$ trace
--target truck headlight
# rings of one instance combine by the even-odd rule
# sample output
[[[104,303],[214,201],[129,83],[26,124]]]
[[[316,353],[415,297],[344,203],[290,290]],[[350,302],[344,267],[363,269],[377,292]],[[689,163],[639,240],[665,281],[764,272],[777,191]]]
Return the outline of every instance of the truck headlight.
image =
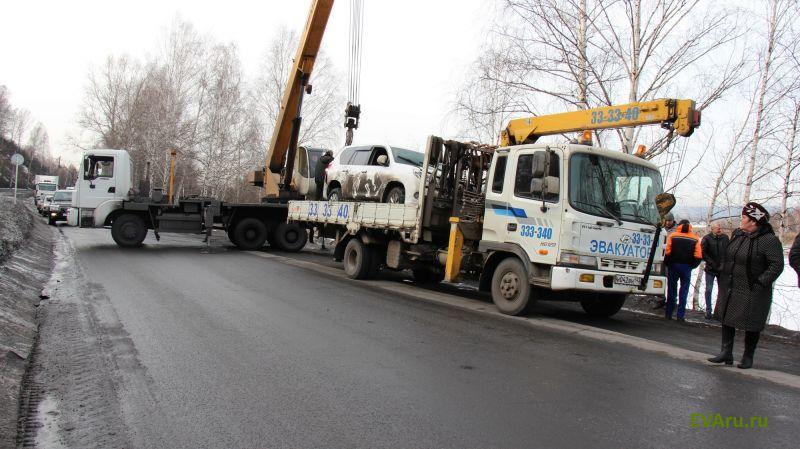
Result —
[[[422,171],[420,170],[414,170],[414,174],[419,180],[421,177]]]
[[[584,266],[593,268],[597,268],[597,260],[595,256],[591,256],[581,255],[566,251],[562,251],[559,261],[560,263],[565,264],[580,266]]]

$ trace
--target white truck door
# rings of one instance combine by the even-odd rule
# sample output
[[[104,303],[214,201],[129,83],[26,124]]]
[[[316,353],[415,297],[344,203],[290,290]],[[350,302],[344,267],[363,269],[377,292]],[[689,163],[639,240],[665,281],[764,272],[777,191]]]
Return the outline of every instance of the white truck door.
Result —
[[[539,149],[524,149],[511,153],[507,170],[514,181],[505,187],[513,187],[509,193],[508,212],[507,241],[516,243],[524,249],[532,262],[555,264],[557,260],[561,227],[561,207],[565,192],[561,193],[562,177],[562,153],[560,149]]]
[[[490,182],[487,188],[484,221],[482,236],[482,240],[502,243],[508,241],[508,227],[511,223],[508,207],[512,183],[505,178],[513,179],[513,175],[509,174],[507,168],[509,157],[508,151],[500,149],[496,154],[489,175]]]
[[[84,160],[83,173],[80,180],[80,185],[78,189],[79,195],[77,206],[81,208],[93,209],[102,203],[108,200],[118,198],[128,192],[117,192],[117,180],[115,177],[115,157],[103,155],[87,155]]]

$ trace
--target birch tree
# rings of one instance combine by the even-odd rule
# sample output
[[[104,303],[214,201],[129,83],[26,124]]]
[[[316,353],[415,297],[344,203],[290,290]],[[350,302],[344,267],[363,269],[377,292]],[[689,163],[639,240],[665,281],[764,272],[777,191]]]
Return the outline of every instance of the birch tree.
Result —
[[[740,63],[722,59],[721,64],[710,64],[710,55],[734,42],[738,36],[731,12],[700,0],[631,0],[609,1],[587,0],[506,0],[504,9],[488,50],[482,55],[476,77],[496,83],[490,86],[510,91],[517,99],[515,113],[538,114],[557,110],[591,107],[648,100],[673,94],[677,86],[691,86],[691,92],[682,91],[680,96],[697,99],[700,110],[706,108],[740,82]],[[624,151],[631,152],[639,135],[638,128],[615,131]],[[652,147],[646,156],[653,157],[667,150],[672,142],[670,137]],[[689,82],[699,78],[703,78],[703,83]]]
[[[341,140],[344,107],[346,103],[341,79],[330,59],[321,51],[315,62],[310,82],[313,87],[312,94],[304,96],[302,111],[303,118],[299,138],[299,145],[309,145],[331,147],[337,146]],[[299,41],[298,34],[283,27],[276,34],[262,59],[260,74],[255,81],[255,85],[252,93],[260,122],[261,138],[264,143],[264,157],[276,123],[284,91]]]
[[[759,148],[764,138],[764,127],[780,98],[785,94],[783,77],[784,71],[791,59],[791,55],[785,41],[790,35],[790,26],[795,16],[791,13],[795,2],[788,0],[770,0],[765,21],[765,34],[763,44],[758,57],[759,75],[754,122],[752,133],[752,142],[749,148],[742,203],[746,203],[751,200],[752,188],[758,177],[756,166],[759,155]]]

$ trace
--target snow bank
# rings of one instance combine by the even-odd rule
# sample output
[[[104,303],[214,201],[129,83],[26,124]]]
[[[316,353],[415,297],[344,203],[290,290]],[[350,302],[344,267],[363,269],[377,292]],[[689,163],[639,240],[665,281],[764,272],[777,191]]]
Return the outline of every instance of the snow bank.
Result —
[[[5,260],[11,252],[18,247],[25,237],[26,233],[30,230],[32,219],[32,215],[29,209],[25,205],[23,199],[18,199],[17,204],[14,204],[13,198],[0,196],[0,261]]]

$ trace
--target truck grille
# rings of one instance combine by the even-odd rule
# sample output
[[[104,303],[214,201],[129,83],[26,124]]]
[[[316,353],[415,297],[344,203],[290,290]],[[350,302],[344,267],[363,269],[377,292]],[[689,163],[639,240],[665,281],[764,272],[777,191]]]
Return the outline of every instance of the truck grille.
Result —
[[[615,259],[605,258],[600,258],[600,268],[603,269],[614,271],[635,272],[639,272],[640,266],[644,263],[637,261],[631,261]]]

